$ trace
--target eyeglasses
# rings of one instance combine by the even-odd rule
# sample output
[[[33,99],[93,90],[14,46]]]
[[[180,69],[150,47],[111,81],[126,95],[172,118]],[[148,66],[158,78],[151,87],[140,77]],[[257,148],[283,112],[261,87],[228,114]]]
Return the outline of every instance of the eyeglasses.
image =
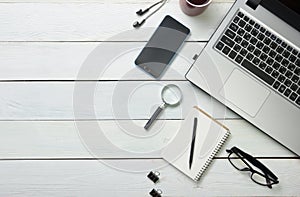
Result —
[[[251,174],[250,176],[253,181],[258,184],[264,186],[268,186],[266,187],[272,188],[272,185],[277,184],[279,183],[278,178],[263,164],[255,158],[236,147],[233,147],[229,150],[225,150],[229,153],[228,158],[229,161],[237,170],[242,171],[250,172]],[[255,167],[259,170],[256,170],[252,167]]]

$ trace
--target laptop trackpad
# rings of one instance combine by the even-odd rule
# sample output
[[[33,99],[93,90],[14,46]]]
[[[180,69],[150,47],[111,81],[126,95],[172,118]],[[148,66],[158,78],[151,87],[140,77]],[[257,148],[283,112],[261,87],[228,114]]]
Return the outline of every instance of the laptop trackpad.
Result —
[[[270,91],[266,88],[249,77],[242,72],[237,69],[235,69],[231,74],[220,92],[221,95],[228,101],[248,114],[253,117],[255,117],[255,116],[267,98],[270,93]]]

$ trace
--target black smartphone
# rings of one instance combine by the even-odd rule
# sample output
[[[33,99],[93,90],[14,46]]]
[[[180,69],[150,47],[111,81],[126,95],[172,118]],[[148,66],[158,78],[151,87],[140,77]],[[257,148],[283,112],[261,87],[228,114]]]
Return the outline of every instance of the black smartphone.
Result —
[[[140,53],[135,61],[135,64],[154,77],[159,78],[171,61],[189,34],[190,30],[179,22],[173,18],[171,16],[167,15],[160,24],[158,28],[157,28],[152,36]]]

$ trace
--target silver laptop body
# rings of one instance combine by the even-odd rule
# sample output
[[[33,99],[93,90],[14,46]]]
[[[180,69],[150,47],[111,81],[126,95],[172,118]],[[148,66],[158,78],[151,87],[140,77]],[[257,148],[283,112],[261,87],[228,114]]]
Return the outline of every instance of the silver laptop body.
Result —
[[[298,155],[300,155],[300,85],[299,74],[300,64],[300,27],[299,1],[279,0],[237,0],[212,37],[186,75],[188,80],[208,93],[273,138]],[[296,3],[297,6],[291,4],[292,10],[281,2],[292,3]]]

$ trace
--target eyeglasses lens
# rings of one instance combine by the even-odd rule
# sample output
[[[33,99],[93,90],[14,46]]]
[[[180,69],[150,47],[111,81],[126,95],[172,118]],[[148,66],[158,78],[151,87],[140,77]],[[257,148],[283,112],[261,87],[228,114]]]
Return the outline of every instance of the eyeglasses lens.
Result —
[[[256,173],[254,173],[251,175],[251,179],[255,182],[262,185],[269,185],[273,183],[273,181],[269,178],[268,178],[264,175]]]
[[[244,171],[246,169],[248,169],[248,167],[242,160],[238,155],[233,152],[233,153],[230,154],[229,159],[229,160],[233,166],[239,170]]]

